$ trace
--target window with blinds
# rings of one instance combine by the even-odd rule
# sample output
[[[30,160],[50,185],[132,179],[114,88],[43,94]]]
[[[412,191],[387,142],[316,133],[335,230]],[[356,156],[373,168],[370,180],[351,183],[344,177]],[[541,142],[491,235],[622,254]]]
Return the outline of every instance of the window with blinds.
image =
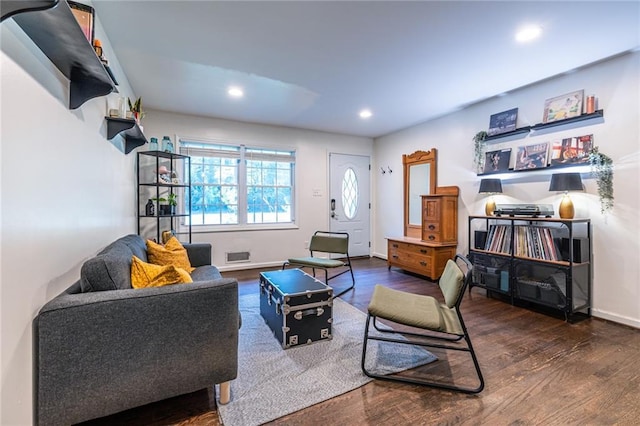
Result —
[[[270,149],[233,144],[180,140],[180,153],[191,157],[191,187],[192,191],[191,222],[192,226],[205,225],[240,225],[293,223],[295,219],[294,213],[295,151]]]

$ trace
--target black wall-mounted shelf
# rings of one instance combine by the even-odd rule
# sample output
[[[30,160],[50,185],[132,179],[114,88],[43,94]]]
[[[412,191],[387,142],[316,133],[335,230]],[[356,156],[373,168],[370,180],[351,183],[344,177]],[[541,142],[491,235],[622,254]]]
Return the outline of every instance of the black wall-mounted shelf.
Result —
[[[588,114],[583,114],[579,116],[547,123],[539,123],[535,125],[518,128],[512,131],[486,137],[484,142],[490,142],[518,135],[523,135],[523,137],[528,133],[550,128],[599,118],[603,118],[604,115],[603,110],[599,110]]]
[[[142,131],[134,119],[129,119],[106,117],[107,123],[107,137],[109,140],[113,139],[116,135],[121,134],[125,139],[125,154],[127,154],[137,147],[144,145],[147,141]]]
[[[485,138],[485,142],[493,141],[496,140],[521,134],[525,134],[530,132],[531,126],[525,126],[527,127],[518,128],[512,131],[502,133],[494,135],[488,136]]]
[[[595,112],[561,120],[559,120],[547,123],[539,123],[533,126],[531,126],[531,130],[534,131],[563,125],[570,124],[593,119],[596,118],[602,118],[604,115],[603,110],[597,110]]]
[[[66,1],[54,1],[16,1],[2,2],[2,20],[11,16],[14,20],[32,40],[70,82],[69,109],[76,109],[89,99],[106,95],[117,90],[107,71],[83,33]]]

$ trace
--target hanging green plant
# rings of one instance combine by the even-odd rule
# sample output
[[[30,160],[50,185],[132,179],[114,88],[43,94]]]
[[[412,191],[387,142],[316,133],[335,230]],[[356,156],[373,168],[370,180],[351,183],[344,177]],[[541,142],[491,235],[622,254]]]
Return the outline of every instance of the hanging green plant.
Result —
[[[474,166],[477,172],[479,173],[483,171],[484,161],[485,141],[488,135],[486,131],[480,131],[473,137],[474,147]]]
[[[589,160],[591,167],[591,174],[597,178],[597,187],[601,205],[601,213],[605,214],[614,206],[613,183],[613,162],[611,158],[599,151],[599,147],[595,146],[589,152]]]

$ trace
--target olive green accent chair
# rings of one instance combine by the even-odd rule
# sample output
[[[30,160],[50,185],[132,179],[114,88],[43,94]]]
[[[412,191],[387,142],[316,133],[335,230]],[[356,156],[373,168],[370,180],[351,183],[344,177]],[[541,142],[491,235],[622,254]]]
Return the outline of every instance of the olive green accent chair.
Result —
[[[431,296],[419,295],[392,289],[376,284],[368,309],[368,313],[365,329],[361,366],[363,371],[367,376],[379,379],[397,381],[469,393],[480,393],[484,387],[484,381],[477,358],[459,308],[466,288],[470,283],[472,266],[468,259],[458,254],[453,260],[448,260],[439,282],[439,286],[444,302]],[[436,380],[428,379],[418,372],[382,375],[374,373],[375,367],[366,368],[367,346],[370,339],[387,343],[383,344],[406,344],[469,353],[473,363],[478,382],[478,387],[456,385],[453,377],[449,380]],[[385,319],[390,326],[401,325],[396,332],[391,328],[378,326],[378,319]],[[433,365],[433,370],[443,371],[435,364],[446,362],[438,359]],[[369,333],[371,322],[378,333],[374,335]],[[446,371],[451,371],[451,366],[447,366]]]
[[[334,297],[339,297],[355,287],[355,280],[348,251],[349,245],[349,234],[344,232],[316,231],[311,238],[309,246],[310,255],[305,257],[289,258],[282,266],[283,271],[288,266],[299,268],[311,268],[314,278],[316,275],[316,269],[324,270],[325,276],[325,284],[329,286],[329,281],[348,272],[350,273],[352,282],[351,286],[334,295]],[[329,277],[328,269],[335,270],[341,270],[341,271]],[[331,258],[331,255],[339,255],[341,258]]]

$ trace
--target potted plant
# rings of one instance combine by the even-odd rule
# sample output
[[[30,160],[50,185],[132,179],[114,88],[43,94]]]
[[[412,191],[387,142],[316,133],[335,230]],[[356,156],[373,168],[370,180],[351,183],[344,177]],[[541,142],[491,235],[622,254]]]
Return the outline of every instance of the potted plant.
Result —
[[[589,160],[591,167],[591,174],[597,178],[597,187],[601,205],[601,213],[605,214],[612,208],[614,203],[613,186],[613,160],[605,154],[599,152],[599,147],[595,146],[589,151]]]
[[[129,109],[132,113],[134,117],[134,118],[139,125],[140,121],[144,116],[145,115],[142,109],[142,101],[140,96],[136,101],[132,103],[130,98],[127,98],[129,107]]]
[[[159,203],[158,208],[158,214],[161,216],[167,216],[174,215],[176,210],[177,202],[177,194],[171,193],[166,197],[168,198],[162,197],[152,199]]]
[[[474,166],[477,172],[479,173],[483,171],[484,161],[485,141],[488,135],[486,131],[480,131],[473,137],[474,147]]]

